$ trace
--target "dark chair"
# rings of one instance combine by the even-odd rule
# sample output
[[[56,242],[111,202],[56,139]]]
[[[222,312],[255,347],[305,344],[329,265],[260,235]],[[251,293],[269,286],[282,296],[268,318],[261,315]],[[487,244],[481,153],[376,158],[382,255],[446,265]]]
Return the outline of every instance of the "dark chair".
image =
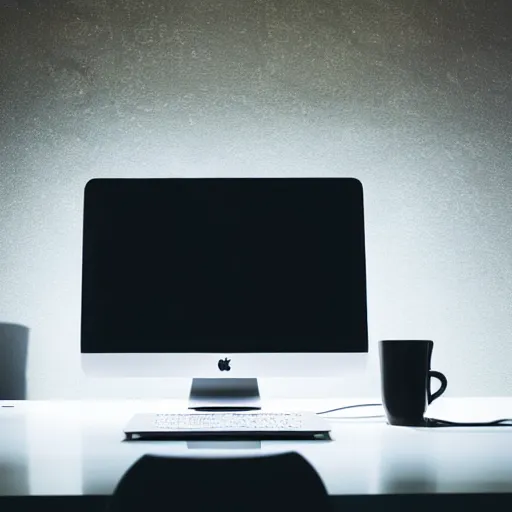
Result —
[[[24,400],[27,398],[26,379],[26,371],[27,355],[29,336],[29,328],[22,325],[7,323],[0,323],[0,400]]]
[[[251,512],[294,511],[311,509],[320,512],[328,509],[328,496],[323,483],[316,471],[300,454],[291,452],[282,454],[247,457],[213,458],[183,458],[149,455],[144,456],[128,469],[118,484],[109,503],[109,512],[162,512],[166,511],[209,512]]]

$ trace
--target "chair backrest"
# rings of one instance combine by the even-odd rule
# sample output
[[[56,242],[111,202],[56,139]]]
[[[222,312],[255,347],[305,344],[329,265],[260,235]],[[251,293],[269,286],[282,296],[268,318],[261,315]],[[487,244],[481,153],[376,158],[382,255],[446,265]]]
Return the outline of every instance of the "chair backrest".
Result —
[[[27,397],[26,369],[27,361],[27,354],[29,338],[29,328],[22,325],[6,323],[0,323],[0,400],[25,400]]]
[[[127,470],[114,491],[109,507],[110,512],[130,512],[134,511],[155,512],[182,510],[189,512],[202,511],[242,512],[249,511],[259,511],[263,512],[303,510],[309,507],[318,512],[328,509],[328,496],[322,480],[309,462],[297,453],[290,452],[279,454],[247,457],[211,458],[196,457],[192,458],[145,455]]]

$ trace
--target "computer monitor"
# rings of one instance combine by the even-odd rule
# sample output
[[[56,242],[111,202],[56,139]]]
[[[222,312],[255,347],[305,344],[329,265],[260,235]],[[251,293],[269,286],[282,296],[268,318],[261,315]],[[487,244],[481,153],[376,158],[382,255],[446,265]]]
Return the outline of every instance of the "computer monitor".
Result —
[[[87,375],[115,377],[192,377],[191,409],[231,408],[256,409],[260,407],[257,377],[344,377],[365,368],[368,345],[363,190],[358,179],[341,178],[232,178],[92,179],[85,187],[84,200],[81,331],[81,364]]]

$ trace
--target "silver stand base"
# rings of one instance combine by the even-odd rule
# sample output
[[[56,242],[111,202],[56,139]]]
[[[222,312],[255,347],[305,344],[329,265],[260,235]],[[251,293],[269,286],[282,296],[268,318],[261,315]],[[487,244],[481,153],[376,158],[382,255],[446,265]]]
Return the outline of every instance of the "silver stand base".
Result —
[[[212,378],[193,378],[189,398],[189,409],[201,411],[240,411],[257,410],[261,409],[261,403],[259,391],[258,382],[256,378],[224,378],[220,379]]]

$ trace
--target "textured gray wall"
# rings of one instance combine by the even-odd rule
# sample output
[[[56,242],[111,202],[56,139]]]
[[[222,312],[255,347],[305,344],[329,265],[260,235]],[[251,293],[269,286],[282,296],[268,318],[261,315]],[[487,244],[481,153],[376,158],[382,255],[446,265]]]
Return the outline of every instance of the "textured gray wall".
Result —
[[[79,337],[82,191],[91,177],[239,176],[356,176],[366,190],[369,314],[373,366],[367,380],[350,388],[333,381],[317,383],[318,394],[359,394],[377,391],[376,340],[395,336],[435,339],[434,366],[448,374],[450,395],[496,395],[512,393],[512,269],[511,134],[512,7],[508,0],[483,2],[427,0],[154,0],[76,0],[72,1],[0,0],[0,320],[30,326],[29,394],[35,398],[93,395],[184,392],[187,383],[94,382],[82,379],[79,368]],[[267,388],[285,390],[288,384],[275,382]]]

